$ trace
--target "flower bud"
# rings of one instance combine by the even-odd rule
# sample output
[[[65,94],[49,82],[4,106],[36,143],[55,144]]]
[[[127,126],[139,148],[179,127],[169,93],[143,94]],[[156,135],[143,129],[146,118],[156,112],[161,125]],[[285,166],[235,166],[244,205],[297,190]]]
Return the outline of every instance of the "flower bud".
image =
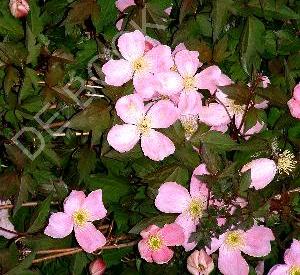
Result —
[[[212,259],[203,249],[199,251],[197,250],[196,250],[188,257],[187,262],[187,268],[190,273],[194,275],[207,275],[211,273],[214,268],[214,264]]]
[[[90,263],[89,270],[91,275],[100,275],[104,274],[104,273],[106,269],[106,265],[102,258],[99,258]]]
[[[29,12],[30,8],[26,0],[10,0],[10,4],[9,4],[11,12],[14,17],[19,18],[27,16],[28,12]]]

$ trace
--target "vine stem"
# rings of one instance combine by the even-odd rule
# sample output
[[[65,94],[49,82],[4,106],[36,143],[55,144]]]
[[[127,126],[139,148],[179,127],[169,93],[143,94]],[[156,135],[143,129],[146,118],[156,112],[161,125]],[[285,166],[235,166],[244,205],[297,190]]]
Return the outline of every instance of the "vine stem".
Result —
[[[39,202],[27,202],[25,203],[24,203],[20,206],[23,207],[33,207],[37,206]],[[10,209],[14,208],[15,205],[11,204],[7,204],[3,205],[0,205],[0,210],[5,209]],[[51,202],[52,205],[56,205],[59,203],[57,202]]]
[[[60,253],[36,259],[32,261],[32,264],[37,264],[45,261],[50,260],[61,257],[66,256],[73,255],[83,251],[83,249],[78,247],[74,248],[70,248],[53,250],[45,250],[37,251],[37,254],[41,255],[42,254],[51,253],[55,253],[52,251],[58,252]],[[108,245],[101,248],[100,253],[96,253],[99,254],[103,251],[102,250],[118,249],[122,248],[129,247],[136,245],[138,241],[134,240],[136,241],[133,241],[126,243],[112,245]]]

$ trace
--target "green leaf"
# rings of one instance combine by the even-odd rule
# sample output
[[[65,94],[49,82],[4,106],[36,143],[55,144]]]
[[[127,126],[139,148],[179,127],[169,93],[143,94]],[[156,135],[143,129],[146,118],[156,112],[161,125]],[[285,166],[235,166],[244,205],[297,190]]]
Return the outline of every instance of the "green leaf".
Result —
[[[90,261],[87,256],[86,253],[83,252],[79,252],[81,253],[77,253],[73,258],[74,258],[74,261],[72,269],[72,275],[81,275],[85,268],[88,264]]]
[[[3,35],[7,35],[13,38],[17,38],[18,39],[23,37],[24,33],[21,20],[14,18],[10,13],[7,2],[3,1],[1,6],[0,9],[0,34]]]
[[[78,169],[80,176],[80,182],[85,180],[95,168],[97,159],[96,156],[96,152],[92,149],[88,148],[90,147],[86,145],[80,151],[78,165]]]
[[[241,105],[247,104],[249,99],[249,89],[247,86],[239,84],[231,84],[231,85],[219,87],[230,99],[234,100],[235,103]]]
[[[36,210],[33,215],[33,221],[27,232],[29,233],[33,233],[37,232],[43,228],[48,218],[49,213],[50,209],[51,199],[52,201],[52,196],[51,194],[42,202],[41,202]]]
[[[31,266],[32,262],[34,259],[36,255],[35,253],[30,253],[23,261],[14,268],[9,271],[10,272],[5,273],[5,275],[20,275],[25,274],[26,270],[27,269]],[[26,273],[29,274],[31,273]]]
[[[204,143],[210,145],[212,149],[223,151],[229,151],[233,149],[233,148],[237,146],[237,143],[233,140],[231,138],[228,134],[224,134],[220,132],[216,131],[208,131],[200,137],[200,140]]]
[[[98,4],[100,7],[100,15],[97,17],[93,15],[92,18],[94,26],[95,25],[97,32],[100,32],[113,25],[114,25],[117,18],[117,10],[114,1],[98,0],[97,0]]]
[[[270,86],[267,88],[257,88],[255,91],[256,94],[265,99],[269,100],[271,104],[280,107],[287,107],[287,102],[289,99],[285,93],[285,92],[276,87]]]

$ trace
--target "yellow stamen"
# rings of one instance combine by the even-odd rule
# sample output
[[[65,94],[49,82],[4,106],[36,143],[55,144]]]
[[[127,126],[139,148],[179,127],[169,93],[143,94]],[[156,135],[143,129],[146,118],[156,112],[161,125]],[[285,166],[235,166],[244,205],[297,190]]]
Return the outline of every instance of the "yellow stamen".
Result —
[[[289,275],[300,275],[300,267],[298,266],[299,267],[295,266],[293,267],[289,270]]]
[[[243,246],[244,242],[243,236],[242,236],[241,232],[237,231],[232,231],[228,232],[225,238],[225,243],[232,248],[237,248]]]
[[[134,72],[139,73],[143,71],[148,67],[148,63],[146,61],[143,57],[141,57],[137,59],[132,63],[132,65]]]
[[[148,244],[151,250],[154,251],[159,250],[163,244],[163,241],[160,236],[156,235],[152,235],[154,236],[150,236],[148,240]]]
[[[201,218],[203,214],[205,206],[205,203],[200,199],[193,199],[189,205],[188,211],[191,216],[196,219],[197,218]]]
[[[238,104],[236,104],[235,105],[234,100],[228,99],[227,101],[227,105],[230,113],[232,113],[236,115],[241,114],[243,114],[245,110],[243,106]]]
[[[185,89],[189,90],[195,88],[195,81],[194,77],[188,76],[189,77],[185,77],[183,80],[184,86]]]
[[[196,116],[184,116],[180,119],[182,124],[182,125],[185,131],[185,136],[188,141],[197,130],[198,128],[198,121]]]
[[[79,226],[83,226],[88,220],[89,217],[88,212],[82,209],[79,210],[75,212],[74,212],[73,216],[73,220],[75,224],[75,225]]]
[[[293,171],[296,167],[297,161],[293,158],[295,158],[294,154],[292,154],[289,150],[285,150],[284,152],[278,155],[277,166],[279,174],[283,174],[284,173],[288,175],[289,175],[289,173]]]
[[[146,135],[148,135],[151,129],[151,123],[150,119],[149,119],[145,117],[145,119],[144,117],[138,125],[137,125],[139,130],[141,134]]]

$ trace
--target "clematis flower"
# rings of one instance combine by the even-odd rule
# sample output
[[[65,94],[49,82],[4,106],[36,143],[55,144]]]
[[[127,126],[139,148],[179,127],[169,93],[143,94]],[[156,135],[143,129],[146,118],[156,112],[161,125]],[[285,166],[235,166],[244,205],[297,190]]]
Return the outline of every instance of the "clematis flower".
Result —
[[[152,73],[167,71],[172,67],[174,63],[171,54],[171,49],[167,46],[163,45],[159,45],[146,52],[145,53],[146,45],[146,38],[140,31],[136,30],[136,31],[121,35],[118,41],[118,47],[123,59],[115,60],[112,59],[103,65],[102,70],[105,75],[105,82],[109,85],[120,86],[132,79],[137,92],[139,93],[143,93],[142,86],[136,84],[141,82],[146,81],[154,77]],[[153,88],[153,93],[156,91]]]
[[[10,9],[12,15],[17,18],[21,18],[27,16],[28,13],[30,9],[28,2],[25,0],[10,0],[10,1],[9,5]]]
[[[184,238],[184,234],[182,229],[179,225],[172,223],[174,224],[166,224],[163,228],[159,228],[159,227],[155,225],[151,225],[140,233],[143,239],[138,243],[138,248],[142,258],[149,262],[154,262],[159,264],[163,264],[169,262],[173,256],[174,252],[168,247],[171,246],[179,246],[183,244]]]
[[[253,257],[261,257],[265,256],[269,254],[271,250],[271,246],[270,242],[275,239],[273,233],[268,227],[254,225],[253,227],[246,231],[240,230],[231,230],[224,233],[217,238],[213,238],[211,244],[211,249],[207,249],[209,255],[213,253],[219,249],[218,267],[222,274],[227,275],[249,275],[249,267],[246,261],[242,256],[241,252],[242,252]]]
[[[90,275],[103,275],[105,272],[106,268],[106,264],[103,260],[102,258],[99,258],[90,263],[89,268]]]
[[[76,240],[83,250],[90,253],[104,246],[106,242],[105,236],[99,231],[96,228],[92,223],[93,221],[101,219],[105,217],[107,213],[102,201],[102,190],[100,189],[90,193],[86,198],[84,192],[73,190],[64,202],[64,212],[53,213],[49,219],[49,223],[44,232],[47,235],[54,238],[63,238],[70,234],[74,228]]]
[[[183,228],[185,236],[185,240],[183,246],[186,251],[192,250],[197,244],[194,242],[189,242],[189,239],[192,233],[196,231],[196,227],[199,223],[204,211],[205,211],[208,197],[208,190],[205,183],[198,180],[195,176],[201,174],[206,174],[208,173],[204,164],[200,164],[195,170],[190,185],[190,192],[184,187],[175,182],[167,182],[161,185],[158,191],[158,194],[155,200],[155,206],[161,211],[165,213],[179,213],[180,215],[176,218],[175,223],[179,224]]]
[[[194,275],[206,275],[210,274],[213,270],[214,268],[214,264],[212,258],[209,256],[207,254],[202,248],[200,251],[196,250],[188,257],[187,262],[187,268],[190,273]]]
[[[292,116],[298,119],[300,119],[300,82],[299,84],[295,86],[293,93],[293,97],[287,103],[290,110]]]
[[[292,243],[290,248],[286,250],[284,256],[284,260],[285,264],[278,264],[271,268],[271,269],[268,274],[269,275],[286,275],[284,274],[291,275],[296,275],[300,274],[300,241],[295,239],[294,239]]]
[[[261,189],[267,186],[274,178],[277,172],[277,168],[276,163],[272,160],[265,158],[261,158],[253,160],[242,167],[241,172],[243,173],[249,170],[250,168],[251,174],[251,182],[250,187],[254,187],[257,190]]]
[[[0,212],[0,227],[10,231],[15,231],[14,225],[11,222],[9,218],[10,218],[9,211],[8,209],[1,209]],[[13,238],[18,235],[13,233],[3,230],[0,229],[0,236],[2,236],[7,239],[9,239]],[[1,201],[0,199],[0,205],[6,205],[11,203],[11,201],[9,200],[5,201]]]
[[[161,100],[151,106],[148,111],[144,104],[142,98],[136,94],[125,96],[117,100],[116,107],[117,115],[127,124],[113,126],[109,132],[107,138],[109,144],[116,150],[120,152],[126,152],[131,150],[141,138],[141,145],[144,155],[155,161],[159,161],[174,153],[175,147],[172,141],[166,136],[154,130],[154,128],[167,128],[173,124],[178,118],[178,110],[170,100]]]
[[[118,10],[122,12],[129,7],[135,5],[135,1],[133,0],[117,0],[115,3],[116,6]]]

